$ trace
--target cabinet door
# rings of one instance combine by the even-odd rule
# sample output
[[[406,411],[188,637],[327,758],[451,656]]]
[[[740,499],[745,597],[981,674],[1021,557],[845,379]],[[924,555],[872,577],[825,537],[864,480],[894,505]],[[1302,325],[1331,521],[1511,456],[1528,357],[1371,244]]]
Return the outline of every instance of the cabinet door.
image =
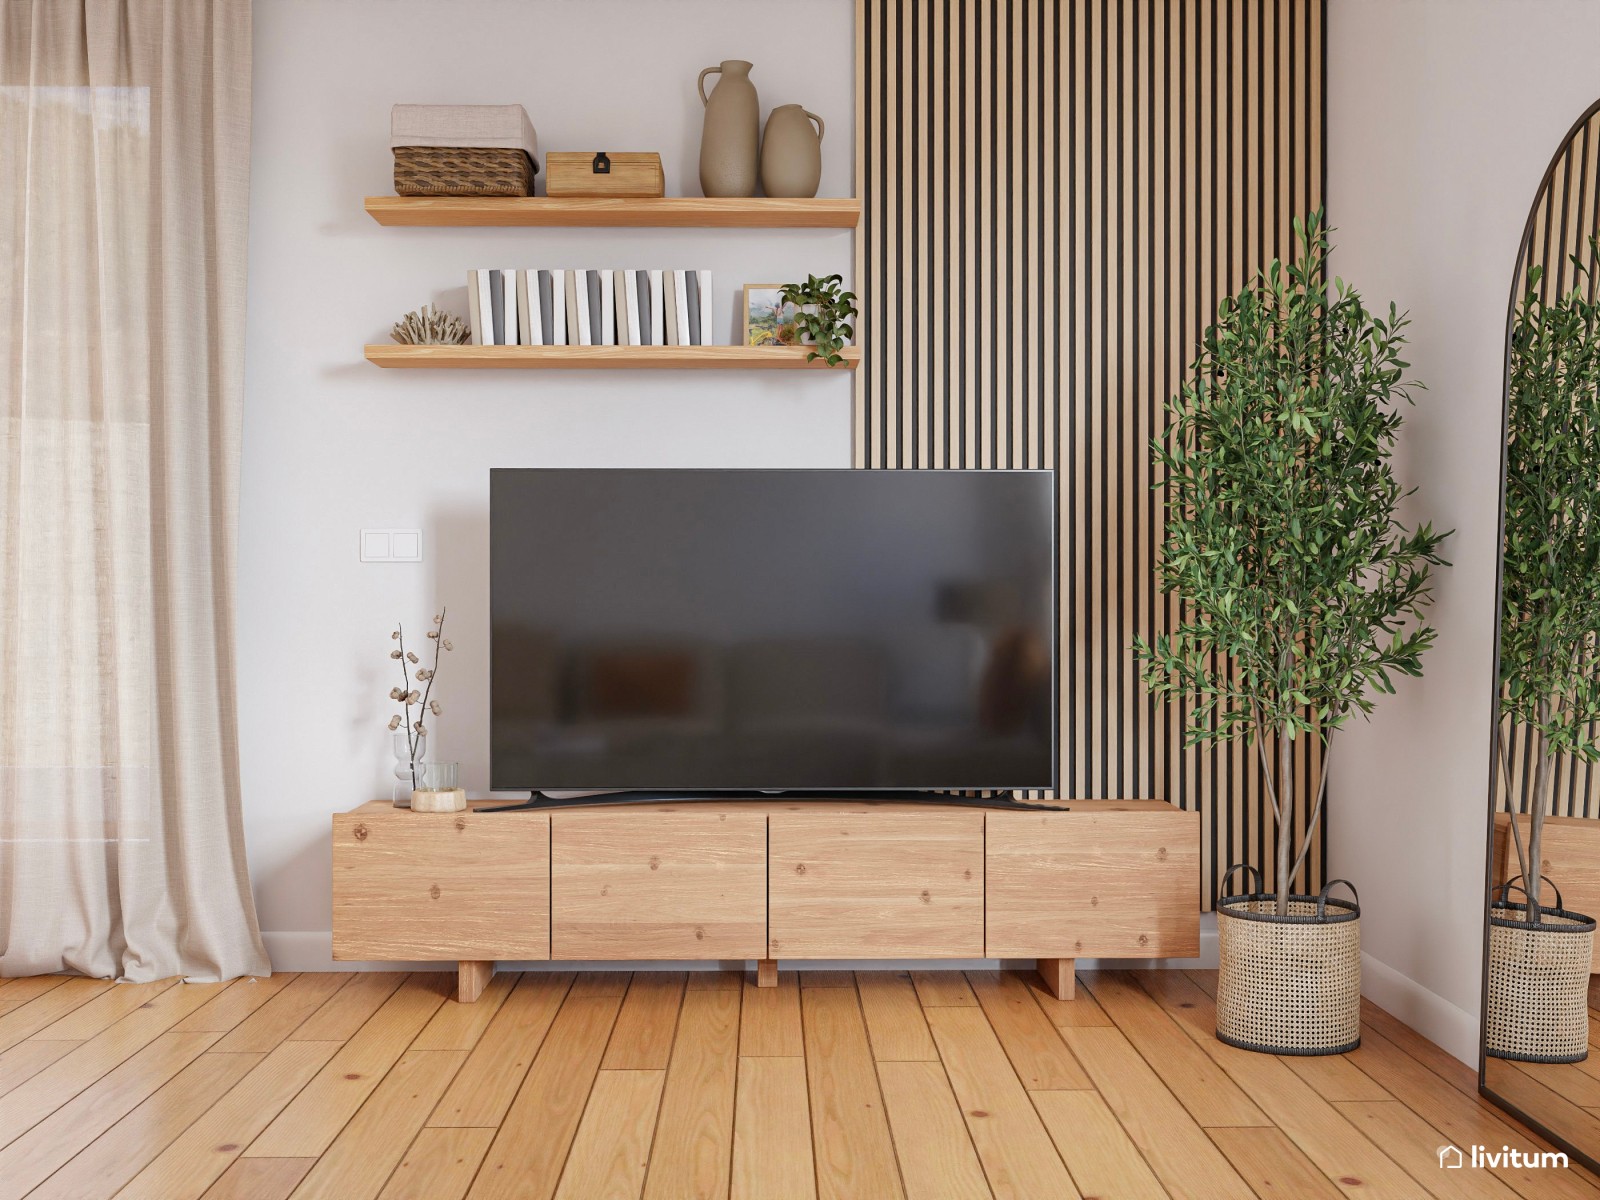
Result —
[[[987,907],[986,953],[988,957],[1117,958],[1191,957],[1198,954],[1198,814],[1168,809],[1042,813],[989,812],[986,835]]]
[[[966,958],[982,956],[984,896],[982,812],[957,810],[949,812],[859,812],[775,813],[769,818],[770,860],[769,958]]]
[[[333,952],[336,960],[541,960],[549,958],[549,817],[535,813],[477,813],[431,814],[389,809],[363,809],[333,817]]]
[[[621,814],[613,811],[602,814],[556,813],[552,815],[552,861],[553,957],[557,959],[759,959],[766,955],[766,817],[758,813],[645,812]]]

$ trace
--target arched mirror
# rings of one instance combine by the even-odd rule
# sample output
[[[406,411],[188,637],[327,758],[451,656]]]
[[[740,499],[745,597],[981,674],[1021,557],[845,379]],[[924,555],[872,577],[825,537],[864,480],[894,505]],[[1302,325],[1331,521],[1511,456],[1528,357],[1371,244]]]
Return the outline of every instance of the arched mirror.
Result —
[[[1595,916],[1600,913],[1600,302],[1596,234],[1600,229],[1600,105],[1599,101],[1576,122],[1555,154],[1535,196],[1518,255],[1508,314],[1504,406],[1495,706],[1489,799],[1489,868],[1480,1088],[1487,1096],[1592,1169],[1600,1157],[1600,984],[1596,984]]]

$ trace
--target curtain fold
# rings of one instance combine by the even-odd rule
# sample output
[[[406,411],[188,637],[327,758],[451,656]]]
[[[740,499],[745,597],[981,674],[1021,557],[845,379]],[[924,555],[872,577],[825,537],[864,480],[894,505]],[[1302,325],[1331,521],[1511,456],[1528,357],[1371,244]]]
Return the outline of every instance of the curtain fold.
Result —
[[[140,981],[177,975],[204,981],[269,971],[250,894],[240,813],[233,630],[249,155],[251,14],[249,0],[0,0],[0,441],[0,976],[62,971]]]

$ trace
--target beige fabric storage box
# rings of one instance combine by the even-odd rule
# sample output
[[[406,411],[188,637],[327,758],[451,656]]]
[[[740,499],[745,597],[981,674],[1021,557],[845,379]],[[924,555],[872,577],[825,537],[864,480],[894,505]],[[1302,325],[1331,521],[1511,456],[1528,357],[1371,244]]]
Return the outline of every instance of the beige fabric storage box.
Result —
[[[539,168],[537,134],[522,105],[432,105],[396,104],[391,112],[391,145],[395,162],[395,190],[398,195],[533,196],[534,178]]]

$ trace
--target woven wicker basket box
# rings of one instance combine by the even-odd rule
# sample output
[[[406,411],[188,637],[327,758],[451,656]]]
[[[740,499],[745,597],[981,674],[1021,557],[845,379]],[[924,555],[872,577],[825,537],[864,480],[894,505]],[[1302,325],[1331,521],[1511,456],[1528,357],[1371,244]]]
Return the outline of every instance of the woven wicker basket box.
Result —
[[[395,189],[398,195],[427,196],[532,196],[538,165],[537,135],[522,105],[397,105],[391,113],[391,143],[395,165]]]

